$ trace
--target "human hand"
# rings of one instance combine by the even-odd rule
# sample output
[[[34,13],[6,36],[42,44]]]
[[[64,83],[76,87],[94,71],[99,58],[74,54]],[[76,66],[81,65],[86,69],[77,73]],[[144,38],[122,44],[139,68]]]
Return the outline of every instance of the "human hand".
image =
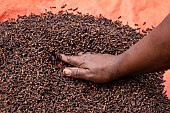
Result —
[[[62,54],[60,54],[60,59],[72,65],[77,66],[75,67],[66,67],[63,71],[63,73],[64,75],[69,77],[82,79],[91,81],[97,83],[104,83],[109,82],[119,77],[119,73],[118,68],[116,61],[117,61],[117,56],[112,55],[108,54],[95,54],[88,53],[84,54],[79,54],[76,56],[69,56]]]

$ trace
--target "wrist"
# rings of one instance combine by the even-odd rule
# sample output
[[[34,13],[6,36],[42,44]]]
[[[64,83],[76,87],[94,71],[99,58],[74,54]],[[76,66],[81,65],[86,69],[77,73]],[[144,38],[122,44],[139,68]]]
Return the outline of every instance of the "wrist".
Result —
[[[130,74],[130,72],[128,64],[128,57],[129,55],[125,52],[121,54],[116,56],[115,64],[116,70],[116,74],[118,79],[119,78],[124,77]]]

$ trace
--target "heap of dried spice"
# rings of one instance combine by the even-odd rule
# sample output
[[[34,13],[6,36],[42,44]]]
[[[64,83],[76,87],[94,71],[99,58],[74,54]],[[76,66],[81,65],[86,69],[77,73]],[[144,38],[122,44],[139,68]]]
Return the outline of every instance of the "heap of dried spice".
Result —
[[[61,11],[56,14],[49,12],[38,15],[32,14],[28,16],[19,16],[15,20],[13,19],[0,23],[0,112],[3,113],[46,113],[60,112],[85,113],[91,112],[98,113],[122,113],[126,112],[130,113],[165,113],[170,112],[170,101],[163,92],[163,72],[158,72],[141,75],[119,79],[106,84],[94,84],[94,83],[82,80],[68,78],[62,76],[62,70],[65,66],[69,66],[68,64],[63,62],[58,58],[57,54],[62,53],[70,55],[75,55],[80,52],[85,52],[108,53],[115,55],[120,54],[125,51],[131,46],[140,40],[145,34],[140,33],[139,29],[133,29],[127,25],[123,25],[119,20],[112,22],[112,21],[103,17],[104,16],[95,17],[91,15],[78,13],[79,14],[74,14]]]

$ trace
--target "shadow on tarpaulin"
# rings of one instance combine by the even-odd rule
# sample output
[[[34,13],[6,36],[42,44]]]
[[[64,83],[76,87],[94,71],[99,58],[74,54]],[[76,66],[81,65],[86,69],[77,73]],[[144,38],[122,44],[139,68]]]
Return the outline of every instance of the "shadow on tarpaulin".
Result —
[[[156,26],[167,16],[170,11],[170,0],[118,0],[69,0],[0,0],[0,21],[2,22],[10,18],[17,18],[17,15],[28,15],[32,13],[38,14],[43,13],[47,10],[48,11],[52,11],[53,13],[57,13],[65,3],[67,5],[65,9],[73,8],[77,8],[78,6],[78,11],[82,12],[83,13],[88,13],[97,16],[101,14],[105,17],[113,20],[113,21],[117,19],[121,16],[120,20],[124,23],[122,24],[127,24],[134,28],[138,27],[134,25],[136,24],[143,29],[145,29],[148,27]],[[168,70],[164,75],[164,80],[166,80],[165,85],[165,89],[167,92],[168,97],[170,98],[170,70]],[[144,25],[145,21],[147,23]]]

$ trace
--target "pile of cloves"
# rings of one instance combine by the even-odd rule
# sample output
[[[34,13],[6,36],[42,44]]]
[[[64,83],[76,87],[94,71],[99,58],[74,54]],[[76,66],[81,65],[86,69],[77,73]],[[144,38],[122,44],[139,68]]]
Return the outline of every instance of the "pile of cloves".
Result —
[[[88,14],[81,14],[79,11],[78,14],[69,13],[61,10],[59,13],[55,14],[48,12],[38,15],[32,14],[28,16],[20,16],[16,19],[13,19],[0,23],[0,112],[3,113],[46,113],[61,112],[84,113],[88,112],[101,113],[124,113],[163,113],[170,112],[170,101],[163,92],[164,86],[162,85],[163,81],[163,72],[157,72],[119,79],[106,84],[96,84],[87,81],[76,79],[67,78],[62,75],[62,71],[64,67],[69,66],[69,64],[65,63],[58,58],[57,53],[63,53],[69,55],[75,55],[81,52],[86,52],[107,53],[117,55],[125,51],[131,46],[143,38],[143,36],[147,34],[141,34],[139,28],[135,29],[132,28],[127,25],[122,25],[121,20],[114,21],[105,18],[100,14],[98,18]]]

